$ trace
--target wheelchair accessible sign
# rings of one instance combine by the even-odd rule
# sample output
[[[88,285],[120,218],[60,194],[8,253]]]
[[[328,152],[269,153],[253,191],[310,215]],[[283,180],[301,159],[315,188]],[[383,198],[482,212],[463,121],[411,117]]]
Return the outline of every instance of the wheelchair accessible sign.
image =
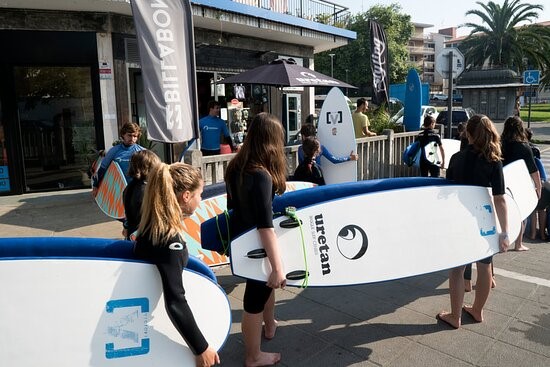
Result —
[[[523,82],[524,84],[533,85],[538,85],[540,82],[540,70],[525,70],[523,74]]]

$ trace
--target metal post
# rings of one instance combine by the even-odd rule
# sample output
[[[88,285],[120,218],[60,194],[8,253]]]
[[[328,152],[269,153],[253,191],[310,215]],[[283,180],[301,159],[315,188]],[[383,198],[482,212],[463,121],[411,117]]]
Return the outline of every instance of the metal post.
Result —
[[[453,82],[453,51],[449,51],[448,56],[448,93],[447,106],[448,110],[447,111],[447,127],[448,131],[447,135],[450,140],[452,137],[452,110],[453,102],[452,104]]]
[[[346,76],[346,83],[350,84],[349,83],[348,76],[348,71],[350,70],[346,69],[345,68]],[[346,87],[346,96],[349,96],[349,89],[350,88]]]
[[[531,111],[532,93],[532,84],[530,84],[529,87],[529,99],[528,116],[528,128],[530,128],[531,116]]]
[[[331,77],[333,77],[333,61],[335,54],[332,53],[330,54],[329,55],[331,59]]]

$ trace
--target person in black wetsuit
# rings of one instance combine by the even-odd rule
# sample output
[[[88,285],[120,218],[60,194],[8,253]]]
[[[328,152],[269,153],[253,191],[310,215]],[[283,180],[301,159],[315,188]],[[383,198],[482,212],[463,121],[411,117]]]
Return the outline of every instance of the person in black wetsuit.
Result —
[[[311,182],[320,185],[325,185],[325,182],[322,170],[316,161],[317,156],[321,153],[321,147],[319,141],[314,137],[309,137],[305,138],[301,146],[303,151],[304,157],[303,161],[299,164],[294,173],[293,180]]]
[[[541,184],[540,175],[534,159],[533,153],[529,145],[523,122],[519,116],[513,116],[507,118],[504,123],[504,128],[501,137],[502,143],[503,165],[505,166],[519,159],[523,159],[534,183],[539,200],[541,196]],[[523,235],[525,227],[525,223],[522,223],[521,231],[517,239],[515,239],[514,246],[514,251],[527,251],[529,248],[523,245]]]
[[[273,289],[282,288],[286,285],[285,271],[280,257],[277,239],[273,225],[272,200],[275,193],[282,194],[286,188],[286,162],[284,154],[284,135],[281,122],[275,116],[268,113],[260,113],[253,119],[241,149],[228,165],[225,177],[228,209],[233,209],[231,221],[231,232],[240,233],[245,229],[256,226],[261,243],[266,252],[271,268],[267,283],[253,280],[247,280],[244,297],[244,310],[242,318],[242,331],[245,347],[245,366],[266,366],[278,363],[281,357],[279,353],[270,353],[261,351],[262,320],[265,325],[264,335],[268,339],[274,338],[277,325],[274,314],[275,296]]]
[[[440,169],[444,168],[445,156],[444,150],[441,139],[434,129],[436,122],[432,115],[427,115],[424,119],[422,129],[422,131],[415,140],[420,142],[421,149],[420,160],[420,171],[422,177],[428,177],[429,175],[433,177],[440,177]],[[432,162],[426,156],[425,147],[433,141],[440,151],[440,161],[436,162]]]
[[[466,126],[466,132],[469,142],[468,147],[452,156],[446,175],[448,179],[460,184],[491,187],[495,209],[502,231],[499,235],[499,250],[504,253],[509,245],[507,232],[508,228],[508,216],[506,203],[504,195],[505,191],[504,178],[502,168],[500,144],[498,133],[492,122],[486,115],[474,115],[469,120]],[[475,298],[472,306],[463,306],[464,292],[464,283],[463,278],[465,265],[454,268],[449,271],[449,287],[451,307],[451,311],[441,311],[436,317],[454,328],[460,328],[462,311],[469,315],[477,322],[483,322],[483,308],[490,294],[492,276],[491,269],[492,256],[484,259],[477,261],[477,280]]]
[[[156,166],[162,162],[153,151],[147,150],[142,150],[133,154],[130,160],[130,166],[127,174],[134,179],[128,184],[123,193],[123,201],[125,212],[125,219],[123,225],[123,229],[122,233],[126,240],[130,240],[131,235],[138,229],[141,216],[141,207],[145,189],[147,182],[147,174]]]
[[[210,346],[198,326],[186,299],[182,279],[182,270],[186,265],[189,257],[188,250],[182,235],[184,229],[182,221],[187,216],[191,216],[200,203],[203,189],[203,182],[199,169],[183,163],[175,163],[171,165],[161,163],[149,174],[142,207],[142,217],[140,222],[134,252],[139,257],[155,263],[160,274],[162,283],[166,310],[172,322],[196,357],[196,366],[210,366],[220,363],[218,353]]]

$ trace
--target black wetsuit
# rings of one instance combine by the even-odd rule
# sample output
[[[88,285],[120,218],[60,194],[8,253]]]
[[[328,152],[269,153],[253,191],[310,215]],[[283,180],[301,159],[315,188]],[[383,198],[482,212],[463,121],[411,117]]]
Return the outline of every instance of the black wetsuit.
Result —
[[[182,279],[182,272],[188,261],[189,256],[187,247],[181,236],[176,236],[169,241],[155,246],[151,242],[147,236],[139,236],[137,239],[134,251],[137,256],[144,259],[155,263],[159,271],[161,277],[164,296],[165,306],[170,319],[180,334],[185,340],[195,355],[200,355],[207,349],[208,343],[196,323],[195,319],[186,299]]]
[[[527,143],[516,141],[503,141],[502,143],[503,165],[505,166],[517,160],[522,159],[525,161],[528,171],[530,174],[538,171],[534,158],[533,153],[530,147]]]
[[[482,156],[475,152],[471,144],[465,149],[460,151],[452,156],[446,174],[447,179],[454,181],[458,184],[471,185],[486,187],[491,187],[493,196],[503,195],[505,192],[505,187],[501,161],[497,161],[489,162]],[[479,261],[482,263],[490,264],[492,260],[492,256]]]
[[[274,195],[274,190],[271,177],[266,171],[259,170],[249,173],[245,173],[242,178],[238,172],[234,172],[233,176],[228,177],[227,194],[227,205],[229,209],[233,209],[231,221],[231,233],[241,233],[251,227],[255,227],[259,229],[266,228],[273,228],[272,200]],[[272,289],[267,286],[265,282],[261,282],[253,280],[247,280],[243,302],[245,311],[252,314],[257,314],[263,312],[264,307],[271,294]]]
[[[146,181],[134,179],[126,187],[123,194],[123,201],[125,212],[124,228],[127,229],[127,235],[126,239],[130,239],[130,237],[138,228],[141,217],[141,208],[146,185]]]
[[[438,147],[442,145],[441,139],[434,129],[424,129],[418,136],[415,141],[419,141],[421,149],[420,160],[420,166],[421,176],[428,177],[428,174],[433,177],[440,177],[440,164],[435,164],[430,162],[425,155],[426,154],[424,149],[430,142],[435,142],[436,146]]]
[[[314,183],[318,185],[325,185],[325,180],[321,168],[317,165],[316,161],[309,158],[305,158],[297,167],[294,173],[293,179],[297,181],[303,181],[310,182]]]

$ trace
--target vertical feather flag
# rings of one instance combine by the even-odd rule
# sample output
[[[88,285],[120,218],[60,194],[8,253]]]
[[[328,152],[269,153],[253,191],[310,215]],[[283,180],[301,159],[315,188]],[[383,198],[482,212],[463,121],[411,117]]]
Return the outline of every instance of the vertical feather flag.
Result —
[[[148,139],[168,143],[174,143],[187,141],[197,136],[198,109],[197,105],[196,76],[193,29],[191,7],[189,0],[131,0],[132,11],[136,29],[145,93],[145,100],[147,112],[147,125]]]
[[[372,99],[373,103],[380,105],[388,102],[389,96],[389,77],[388,73],[389,65],[386,35],[381,25],[375,21],[369,20],[371,51],[371,67],[373,78],[373,90]]]

